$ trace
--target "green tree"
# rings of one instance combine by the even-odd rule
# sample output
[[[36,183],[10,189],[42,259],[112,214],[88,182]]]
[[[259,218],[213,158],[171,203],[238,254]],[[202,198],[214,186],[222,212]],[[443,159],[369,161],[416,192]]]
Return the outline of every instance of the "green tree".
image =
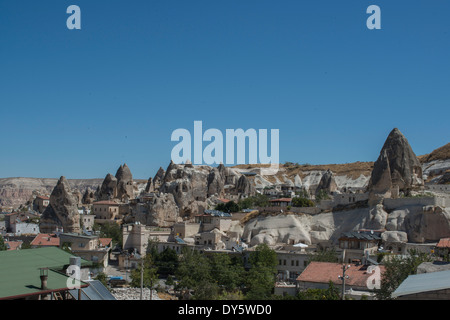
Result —
[[[209,256],[211,268],[210,270],[212,279],[223,291],[231,292],[234,291],[241,286],[244,272],[245,272],[243,265],[232,259],[228,254],[224,253],[214,253]]]
[[[295,197],[293,198],[292,199],[292,205],[295,207],[314,207],[315,205],[313,201],[309,199],[301,197]]]
[[[334,247],[330,249],[322,249],[312,253],[308,253],[308,257],[307,264],[314,261],[323,262],[331,262],[335,263],[338,262],[338,255]]]
[[[123,236],[121,228],[121,226],[116,223],[104,223],[102,224],[94,223],[93,230],[96,231],[100,231],[100,237],[105,238],[112,238],[112,242],[120,247],[122,247],[123,240]]]
[[[29,241],[26,241],[22,243],[21,249],[31,249],[31,245]]]
[[[230,201],[226,203],[221,203],[216,206],[215,209],[218,210],[225,212],[239,212],[240,210],[240,208],[238,204],[237,205],[234,201]]]
[[[324,190],[320,190],[316,196],[316,202],[320,202],[322,200],[326,200],[330,199],[330,197],[328,193]]]
[[[158,269],[158,273],[162,275],[173,275],[175,274],[178,267],[179,262],[178,259],[178,255],[175,250],[168,248],[165,249],[165,250],[156,256],[155,261],[155,265]]]
[[[304,198],[309,199],[310,197],[310,196],[307,190],[302,188],[300,191],[295,192],[296,196],[301,197],[299,198]]]
[[[101,282],[105,287],[108,287],[107,279],[107,275],[104,272],[100,272],[100,274],[99,272],[95,278],[95,280],[97,280]]]
[[[210,271],[211,266],[207,258],[196,250],[185,247],[182,251],[178,267],[175,274],[178,280],[176,287],[176,290],[183,292],[193,290],[195,295],[197,291],[199,297],[204,295],[206,286],[210,289],[213,288],[207,284],[212,282]]]
[[[6,251],[7,249],[7,247],[2,236],[0,234],[0,251]]]
[[[302,291],[297,294],[297,298],[301,300],[340,300],[340,295],[339,291],[334,285],[332,281],[329,282],[329,287],[326,289],[308,289],[304,291]]]
[[[382,300],[390,300],[392,294],[405,279],[409,276],[417,273],[417,268],[421,263],[433,261],[432,256],[414,249],[410,249],[406,257],[392,256],[384,262],[385,270],[381,278],[381,284],[379,289],[375,291],[377,299]]]
[[[158,280],[157,268],[153,264],[152,259],[150,255],[146,255],[139,267],[131,272],[131,281],[130,285],[137,288],[141,287],[141,275],[142,273],[142,281],[143,287],[153,289],[156,284]],[[141,273],[141,269],[143,272]]]
[[[67,252],[72,254],[71,245],[71,243],[69,242],[63,242],[60,247],[63,250]]]
[[[276,267],[278,263],[276,252],[268,247],[266,244],[261,244],[256,247],[255,251],[251,252],[249,257],[250,269],[245,277],[246,283],[246,299],[255,300],[261,300],[268,299],[271,297],[274,287],[277,271]]]
[[[239,201],[238,204],[241,210],[245,209],[249,209],[259,207],[267,207],[269,204],[269,198],[265,195],[261,194],[257,194],[257,195],[250,197],[248,197]]]

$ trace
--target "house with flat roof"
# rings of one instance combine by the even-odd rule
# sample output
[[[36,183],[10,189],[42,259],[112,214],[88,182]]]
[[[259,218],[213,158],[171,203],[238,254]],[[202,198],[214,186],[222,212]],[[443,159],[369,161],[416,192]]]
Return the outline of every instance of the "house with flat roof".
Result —
[[[43,213],[45,209],[49,204],[50,198],[47,196],[38,196],[34,199],[33,204],[33,210],[40,212],[38,213]]]
[[[63,233],[59,235],[60,241],[60,247],[69,246],[71,251],[76,255],[81,257],[87,260],[92,262],[97,263],[105,268],[108,266],[109,258],[109,253],[111,248],[107,246],[102,246],[99,236],[95,235],[83,235],[72,233]]]
[[[99,201],[93,203],[92,207],[91,214],[95,215],[95,222],[98,223],[112,222],[121,223],[121,216],[119,211],[120,209],[120,204],[109,200]]]

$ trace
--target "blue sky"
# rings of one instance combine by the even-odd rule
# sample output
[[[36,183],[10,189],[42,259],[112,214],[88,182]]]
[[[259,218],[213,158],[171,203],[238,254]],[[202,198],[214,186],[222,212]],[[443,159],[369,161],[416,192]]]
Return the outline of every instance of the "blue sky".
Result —
[[[376,160],[386,137],[397,126],[406,136],[417,155],[425,154],[449,142],[450,62],[450,3],[444,0],[420,1],[349,0],[345,1],[190,0],[114,1],[44,1],[0,0],[0,80],[1,136],[0,177],[37,177],[102,178],[109,172],[114,174],[120,164],[127,162],[135,178],[145,179],[154,175],[160,166],[167,168],[174,143],[170,139],[172,131],[180,127],[193,131],[194,120],[202,120],[204,129],[280,129],[280,161],[320,164]],[[74,3],[81,8],[81,30],[68,30],[66,8]],[[373,3],[381,8],[381,30],[368,30],[366,8]]]

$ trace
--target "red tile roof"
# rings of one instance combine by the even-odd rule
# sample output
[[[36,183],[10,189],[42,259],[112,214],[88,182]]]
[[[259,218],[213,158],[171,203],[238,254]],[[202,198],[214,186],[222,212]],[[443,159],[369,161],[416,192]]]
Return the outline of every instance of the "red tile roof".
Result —
[[[436,246],[436,247],[441,248],[450,248],[450,238],[444,238],[440,239],[437,245]]]
[[[311,262],[300,275],[297,279],[297,281],[302,282],[327,283],[331,280],[336,285],[341,285],[342,281],[338,277],[338,275],[342,275],[342,264],[338,263],[320,262]],[[346,281],[346,285],[358,287],[366,287],[368,278],[375,273],[367,273],[367,267],[363,265],[353,265],[345,272],[349,277]],[[385,270],[385,266],[378,266],[382,274]]]
[[[31,243],[31,246],[42,246],[40,247],[49,246],[55,246],[59,247],[60,243],[60,239],[54,234],[48,234],[40,233],[35,237]]]
[[[100,245],[103,247],[105,247],[111,244],[112,238],[99,238]]]
[[[46,196],[38,196],[35,198],[39,198],[45,200],[49,200],[50,198]]]
[[[218,200],[224,203],[227,203],[231,201],[229,199],[219,198],[218,199]]]
[[[24,242],[22,241],[5,241],[5,244],[8,245],[9,248],[7,250],[9,251],[14,250],[18,250],[22,244]]]

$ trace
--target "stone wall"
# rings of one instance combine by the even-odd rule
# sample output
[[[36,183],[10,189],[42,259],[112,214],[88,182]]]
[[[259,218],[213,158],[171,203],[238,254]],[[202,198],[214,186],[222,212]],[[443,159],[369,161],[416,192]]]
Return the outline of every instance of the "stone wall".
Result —
[[[392,210],[398,208],[408,206],[426,206],[433,205],[431,206],[441,205],[442,200],[438,200],[440,199],[436,197],[412,197],[408,198],[402,198],[392,199],[388,198],[384,199],[383,204],[386,210]]]

